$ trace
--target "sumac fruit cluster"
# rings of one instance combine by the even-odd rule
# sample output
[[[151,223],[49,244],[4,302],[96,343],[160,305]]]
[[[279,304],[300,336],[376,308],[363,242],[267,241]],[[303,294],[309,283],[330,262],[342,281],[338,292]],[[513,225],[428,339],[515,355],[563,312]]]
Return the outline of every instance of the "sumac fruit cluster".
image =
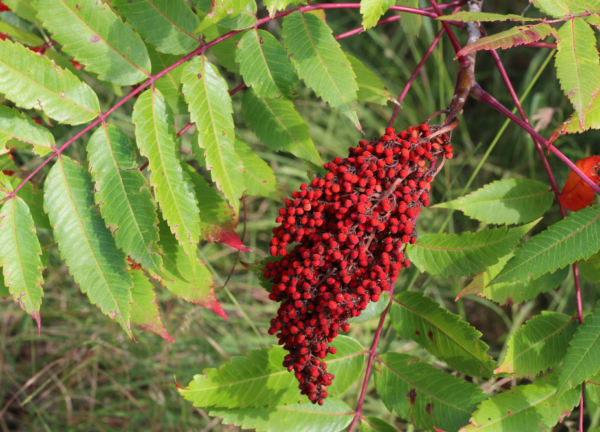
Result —
[[[338,157],[323,166],[328,172],[324,177],[318,176],[300,187],[279,211],[270,246],[271,255],[283,258],[266,264],[263,275],[273,283],[269,298],[282,303],[275,318],[271,320],[270,335],[277,335],[279,342],[288,352],[283,365],[290,371],[294,371],[301,390],[312,402],[322,404],[334,376],[327,372],[325,360],[328,353],[335,354],[335,348],[328,346],[340,331],[349,331],[348,319],[360,315],[371,301],[377,302],[383,292],[388,291],[396,280],[400,269],[410,265],[404,254],[405,245],[416,241],[415,220],[422,206],[428,206],[430,185],[435,175],[435,165],[441,157],[452,158],[452,150],[448,137],[439,127],[423,124],[397,133],[390,127],[380,139],[359,142],[359,147],[350,148],[347,159]]]

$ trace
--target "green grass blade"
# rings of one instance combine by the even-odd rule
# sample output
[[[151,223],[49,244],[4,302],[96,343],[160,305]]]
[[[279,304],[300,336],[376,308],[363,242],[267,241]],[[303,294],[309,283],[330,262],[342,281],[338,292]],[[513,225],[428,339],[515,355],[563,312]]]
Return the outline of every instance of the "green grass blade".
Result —
[[[58,244],[61,256],[65,261],[74,279],[80,286],[82,293],[87,294],[91,303],[98,306],[104,314],[119,323],[125,332],[132,338],[130,324],[131,294],[132,284],[123,252],[118,249],[110,232],[106,227],[94,203],[93,184],[90,176],[81,166],[71,159],[62,154],[50,171],[44,185],[44,205],[54,229],[54,237]]]
[[[493,282],[508,282],[524,280],[530,277],[535,279],[546,273],[555,271],[579,260],[587,259],[600,249],[600,208],[596,204],[579,211],[552,225],[546,230],[536,235],[515,252],[515,256],[510,260]]]
[[[454,276],[466,276],[486,270],[486,266],[496,264],[500,258],[506,256],[519,241],[539,220],[509,230],[506,226],[473,233],[469,232],[464,232],[460,234],[426,234],[419,236],[417,244],[407,246],[407,257],[419,268],[421,272],[426,271],[431,274],[439,275],[443,277]]]
[[[540,217],[551,207],[554,198],[548,186],[538,181],[526,179],[507,179],[493,182],[468,195],[449,202],[437,204],[431,208],[443,208],[463,211],[468,216],[474,219],[494,224],[516,224],[530,222]]]
[[[339,44],[332,36],[332,31],[324,21],[312,14],[305,14],[298,11],[286,16],[283,25],[283,32],[284,44],[301,79],[305,81],[306,85],[314,90],[317,96],[349,118],[358,129],[362,131],[357,115],[356,105],[358,86],[356,82],[356,76],[352,70],[349,62]]]
[[[395,412],[401,417],[413,424],[420,430],[431,430],[435,427],[447,432],[454,432],[466,424],[477,405],[486,397],[476,384],[466,382],[462,379],[446,373],[428,364],[420,362],[418,358],[405,354],[389,353],[380,356],[376,363],[375,384],[377,392],[388,409]]]
[[[563,359],[570,341],[577,329],[577,321],[572,317],[565,314],[547,311],[542,311],[541,315],[536,316],[529,320],[512,335],[509,340],[507,353],[501,366],[495,370],[496,374],[503,373],[509,373],[519,377],[526,377],[533,378],[539,373],[557,364]]]
[[[140,36],[134,32],[130,25],[124,22],[108,7],[100,1],[88,0],[35,0],[34,5],[38,11],[38,17],[46,28],[53,34],[53,39],[63,45],[63,50],[74,57],[77,61],[86,66],[86,70],[98,74],[99,79],[121,85],[133,85],[145,79],[150,75],[151,65],[147,50]]]
[[[399,294],[393,301],[391,312],[392,323],[397,332],[405,338],[413,340],[435,356],[460,372],[473,376],[492,376],[495,364],[492,358],[486,354],[488,346],[480,340],[481,333],[461,319],[459,315],[452,314],[433,300],[419,292],[406,291]]]
[[[114,0],[110,3],[146,41],[155,46],[159,52],[170,54],[188,54],[200,45],[193,33],[201,21],[184,0]]]
[[[211,172],[212,179],[230,202],[236,214],[239,214],[239,199],[244,191],[243,168],[242,161],[235,151],[234,146],[235,139],[232,104],[226,81],[221,76],[216,68],[202,55],[195,58],[189,62],[182,75],[183,90],[190,109],[191,119],[198,127],[198,137],[197,146],[193,143],[194,152],[197,158],[204,159],[207,167]]]
[[[157,225],[158,220],[147,182],[139,170],[136,160],[136,152],[130,140],[122,130],[112,125],[104,125],[93,134],[88,143],[87,148],[90,165],[89,169],[95,184],[95,199],[107,227],[113,232],[117,246],[125,251],[133,260],[144,268],[160,272],[162,265],[162,260],[156,246],[159,238]]]
[[[298,157],[322,166],[323,162],[310,136],[308,126],[296,111],[292,102],[284,99],[271,99],[259,98],[252,89],[246,91],[242,103],[242,112],[245,122],[264,144],[275,151],[287,151]]]
[[[140,96],[135,104],[132,119],[136,127],[135,132],[140,153],[149,159],[150,180],[154,190],[155,196],[172,231],[192,262],[196,259],[196,250],[200,235],[198,209],[196,198],[188,175],[182,171],[172,113],[160,91],[149,89]]]
[[[0,42],[0,92],[4,93],[7,99],[12,101],[21,108],[42,110],[50,117],[60,122],[75,125],[88,122],[96,117],[100,112],[99,100],[93,90],[86,84],[82,82],[69,71],[53,65],[49,59],[33,52],[21,45],[6,40]]]

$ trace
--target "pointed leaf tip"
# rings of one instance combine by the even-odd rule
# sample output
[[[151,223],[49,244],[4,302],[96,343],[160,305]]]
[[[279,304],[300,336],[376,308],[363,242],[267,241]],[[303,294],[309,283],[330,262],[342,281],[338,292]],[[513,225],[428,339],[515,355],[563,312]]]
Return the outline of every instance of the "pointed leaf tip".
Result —
[[[219,316],[226,320],[228,320],[228,316],[227,315],[223,309],[220,303],[215,299],[205,306],[205,307],[209,309]]]

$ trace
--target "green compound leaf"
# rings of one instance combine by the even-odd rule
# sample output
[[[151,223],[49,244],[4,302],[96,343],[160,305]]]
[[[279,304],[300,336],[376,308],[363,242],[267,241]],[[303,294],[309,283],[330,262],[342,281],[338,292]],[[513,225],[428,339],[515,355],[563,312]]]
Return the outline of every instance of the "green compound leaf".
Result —
[[[273,171],[267,163],[257,155],[254,152],[246,143],[236,136],[234,147],[236,152],[243,161],[244,167],[244,178],[246,189],[246,194],[248,195],[269,197],[277,200],[281,194],[281,190],[278,184]]]
[[[439,21],[450,21],[469,22],[473,21],[492,22],[506,21],[507,20],[520,22],[535,21],[540,21],[540,18],[531,18],[513,14],[502,14],[479,12],[460,11],[453,14],[442,16],[435,18]]]
[[[375,384],[377,392],[388,409],[395,412],[401,417],[413,424],[420,430],[431,430],[435,427],[447,432],[456,432],[461,426],[465,425],[478,404],[487,397],[475,384],[466,382],[459,378],[439,370],[428,364],[419,362],[419,358],[405,354],[389,353],[380,356],[376,363]]]
[[[174,114],[188,114],[188,107],[183,94],[182,85],[180,82],[180,77],[186,65],[185,62],[155,81],[154,85],[163,95]],[[153,46],[147,46],[152,63],[152,75],[156,74],[170,66],[179,60],[182,56],[159,53]]]
[[[74,279],[80,286],[82,293],[87,294],[92,304],[97,305],[103,313],[120,324],[124,331],[131,337],[130,318],[132,281],[130,274],[126,271],[127,265],[123,252],[118,249],[110,232],[106,227],[94,203],[93,184],[90,176],[79,164],[62,154],[50,171],[44,185],[44,205],[54,229],[54,237],[58,244],[61,256],[65,260]]]
[[[350,62],[353,70],[356,75],[358,86],[357,99],[363,101],[376,103],[382,105],[386,105],[388,101],[391,97],[391,93],[387,89],[379,78],[371,71],[359,60],[351,55],[346,53],[346,56]]]
[[[7,6],[18,16],[28,21],[33,22],[37,22],[36,16],[37,12],[35,8],[31,5],[31,0],[3,0],[3,3]]]
[[[92,0],[35,0],[34,5],[39,12],[38,17],[53,35],[53,39],[63,45],[63,50],[74,57],[77,61],[86,66],[86,70],[98,74],[99,79],[121,85],[133,85],[145,79],[150,75],[151,65],[147,50],[140,36],[134,32],[130,25],[122,22],[120,18],[108,7],[103,2]]]
[[[555,57],[556,61],[557,75],[563,90],[579,114],[579,122],[582,129],[585,125],[585,116],[595,99],[600,88],[600,61],[598,52],[596,48],[596,38],[593,30],[585,20],[579,19],[567,20],[558,31],[558,51]]]
[[[246,84],[254,89],[255,93],[260,97],[272,98],[282,96],[289,99],[297,95],[295,86],[299,83],[299,79],[285,50],[277,40],[268,31],[253,29],[245,33],[238,45],[238,49],[236,53],[236,62],[240,64],[240,71]]]
[[[215,190],[188,164],[182,164],[184,171],[190,176],[198,202],[200,213],[200,238],[206,241],[218,243],[223,243],[240,250],[245,251],[253,251],[245,246],[244,246],[239,236],[235,231],[238,224],[234,212],[219,193]]]
[[[287,151],[298,157],[319,165],[323,165],[323,161],[318,153],[310,136],[308,126],[296,111],[292,102],[284,99],[267,99],[257,97],[253,90],[249,88],[246,92],[242,101],[242,112],[245,122],[264,144],[274,151]]]
[[[242,11],[246,9],[249,0],[211,0],[210,5],[210,9],[201,22],[195,32],[201,31],[213,25],[226,18],[232,19],[238,16]]]
[[[271,18],[279,11],[284,10],[289,5],[295,6],[301,3],[306,3],[302,0],[263,0],[263,3],[269,12]]]
[[[90,172],[95,183],[95,200],[107,227],[113,232],[117,246],[125,251],[133,260],[144,268],[160,272],[162,265],[162,260],[156,246],[159,238],[157,225],[158,220],[147,182],[138,168],[135,150],[130,140],[122,130],[112,125],[104,125],[93,134],[87,146]]]
[[[388,423],[376,417],[368,416],[361,418],[361,427],[360,432],[399,432],[396,428],[392,426]]]
[[[198,140],[192,144],[196,158],[204,160],[213,180],[231,204],[236,214],[239,214],[239,199],[244,191],[243,164],[234,147],[235,138],[232,105],[226,81],[222,78],[217,69],[202,55],[195,58],[189,62],[182,75],[183,90],[188,103],[192,121],[197,124]]]
[[[328,397],[324,402],[323,406],[315,405],[308,403],[296,403],[270,408],[266,407],[254,408],[242,408],[230,410],[223,408],[212,408],[208,415],[221,417],[224,424],[233,424],[244,429],[254,429],[258,432],[337,432],[347,427],[353,418],[354,412],[347,404],[335,397]]]
[[[226,39],[211,47],[210,51],[217,59],[220,66],[224,67],[227,71],[238,74],[240,73],[239,64],[235,61],[238,44],[245,34],[245,32],[241,32]],[[210,42],[217,38],[230,32],[230,30],[226,28],[216,25],[214,25],[203,31],[206,42]]]
[[[11,139],[15,139],[32,145],[36,154],[42,156],[55,149],[55,143],[53,135],[45,128],[37,124],[28,116],[15,109],[0,105],[0,154],[5,153],[8,151],[5,147],[6,142]]]
[[[395,0],[361,0],[360,5],[360,12],[363,17],[362,25],[365,31],[366,30],[376,25],[380,18],[390,7],[395,5]]]
[[[552,400],[556,393],[557,377],[555,373],[537,378],[533,384],[524,385],[512,387],[512,389],[482,402],[467,425],[459,431],[464,432],[495,432],[518,431],[529,431],[550,432],[557,423],[569,415],[574,406],[579,403],[581,389],[574,389],[568,392],[558,400],[554,406]]]
[[[158,306],[158,301],[151,282],[147,279],[142,270],[131,270],[130,272],[134,286],[132,290],[132,296],[133,300],[131,312],[131,322],[140,327],[152,331],[164,339],[170,342],[174,342],[174,340],[168,332],[163,322]]]
[[[12,39],[26,45],[35,47],[36,46],[41,46],[46,42],[36,35],[32,33],[26,31],[22,29],[11,25],[4,22],[0,22],[0,34],[7,35]]]
[[[578,264],[579,271],[581,276],[593,283],[600,283],[600,252],[593,255],[585,261],[580,261]]]
[[[596,239],[600,238],[600,208],[595,205],[581,210],[552,225],[546,230],[532,237],[532,239],[515,252],[515,255],[495,278],[493,283],[525,280],[529,277],[536,279],[546,273],[555,271],[579,260],[587,259],[599,250],[600,244]]]
[[[331,28],[319,18],[312,14],[307,14],[297,11],[287,16],[284,21],[282,34],[284,39],[284,44],[299,75],[305,82],[307,86],[312,88],[318,96],[350,119],[358,129],[362,131],[356,110],[356,105],[358,86],[356,82],[356,77],[349,62],[339,44],[333,37]]]
[[[4,279],[4,285],[23,310],[36,320],[39,333],[41,325],[40,308],[42,301],[43,293],[42,286],[44,282],[42,275],[43,268],[40,256],[42,252],[36,233],[32,216],[26,203],[19,196],[5,202],[0,210],[0,262]]]
[[[466,294],[475,294],[503,305],[512,305],[522,303],[536,297],[538,294],[546,292],[561,285],[567,277],[570,269],[566,267],[553,273],[547,273],[536,279],[530,277],[522,281],[497,283],[495,284],[490,284],[515,254],[511,253],[499,259],[498,263],[487,267],[485,271],[478,274],[468,286],[463,289],[456,299],[457,300]]]
[[[558,18],[574,15],[583,14],[589,10],[593,12],[600,10],[600,4],[595,0],[531,0],[532,4],[543,12]]]
[[[380,296],[379,302],[370,301],[368,304],[366,309],[362,312],[360,316],[355,317],[351,317],[348,322],[351,324],[354,323],[361,323],[377,317],[381,315],[389,303],[390,298],[388,293],[383,292]]]
[[[140,153],[149,160],[150,180],[154,190],[155,196],[172,231],[190,259],[195,261],[197,244],[199,240],[199,213],[197,203],[189,177],[182,171],[172,113],[160,91],[149,89],[140,96],[135,104],[132,120],[136,127],[135,132]]]
[[[18,44],[6,40],[0,42],[0,92],[4,93],[6,98],[12,101],[21,108],[42,110],[50,117],[60,122],[75,125],[88,122],[101,113],[98,98],[92,89],[78,79],[69,71],[54,65],[48,58],[41,56]]]
[[[391,312],[392,323],[397,332],[405,338],[414,340],[436,357],[462,373],[473,376],[492,376],[495,364],[492,358],[485,353],[489,347],[480,340],[481,333],[464,321],[462,321],[460,316],[451,313],[433,300],[419,292],[406,291],[399,294],[393,301]]]
[[[516,224],[530,222],[540,217],[551,207],[554,198],[548,186],[538,181],[526,179],[507,179],[491,183],[470,194],[452,201],[435,205],[433,208],[444,208],[463,211],[468,216],[474,219],[494,224]]]
[[[600,304],[597,304],[584,319],[583,323],[579,326],[574,336],[570,341],[569,347],[564,358],[564,362],[559,376],[558,387],[556,397],[558,397],[568,390],[574,388],[600,371]]]
[[[497,33],[493,35],[481,38],[475,42],[466,46],[458,52],[456,56],[464,56],[480,50],[491,50],[501,48],[506,49],[524,44],[535,42],[544,39],[550,35],[557,36],[556,30],[548,24],[544,23],[522,26],[517,26],[505,31]]]
[[[278,405],[286,405],[300,400],[301,396],[296,378],[282,366],[286,352],[280,346],[274,346],[269,349],[265,349],[249,351],[245,356],[234,357],[218,369],[205,369],[202,374],[196,375],[188,387],[178,390],[185,399],[191,401],[197,407],[204,408],[209,406],[230,408],[247,407],[274,407]],[[336,355],[329,354],[325,360],[328,372],[337,376],[327,391],[331,394],[340,394],[359,378],[364,366],[364,348],[354,339],[344,336],[338,336],[331,345],[337,349]]]
[[[169,227],[165,221],[161,219],[159,226],[160,236],[159,246],[163,252],[163,267],[161,276],[153,274],[153,278],[159,280],[173,294],[188,302],[208,308],[225,319],[228,319],[214,293],[214,285],[211,274],[205,265],[196,257],[196,253],[192,256],[188,256],[184,250],[180,247],[176,238],[170,231]]]
[[[539,373],[558,364],[563,358],[566,352],[570,341],[577,329],[577,321],[572,317],[565,314],[547,311],[542,311],[542,313],[529,320],[512,335],[508,342],[508,349],[502,365],[494,372],[498,374],[504,372],[520,377],[534,377]]]
[[[193,33],[201,21],[184,0],[112,0],[111,4],[146,41],[155,46],[158,52],[170,54],[188,54],[200,45]]]
[[[257,11],[257,5],[255,0],[249,0],[245,8],[241,12],[240,14],[233,18],[227,17],[224,18],[219,21],[219,25],[226,28],[230,30],[242,30],[247,29],[255,25],[257,21],[256,15]]]
[[[439,275],[443,277],[454,276],[466,276],[486,270],[486,266],[497,263],[500,258],[507,255],[519,241],[539,220],[532,223],[509,229],[505,226],[475,233],[467,232],[459,234],[424,234],[419,236],[418,243],[411,245],[407,248],[407,256],[422,272],[426,271],[431,274]]]

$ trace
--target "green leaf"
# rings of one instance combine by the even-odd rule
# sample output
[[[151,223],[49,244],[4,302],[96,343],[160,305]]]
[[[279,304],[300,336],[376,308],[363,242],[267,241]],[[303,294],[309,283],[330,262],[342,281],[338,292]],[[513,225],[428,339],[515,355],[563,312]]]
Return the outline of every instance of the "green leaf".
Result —
[[[43,202],[43,191],[41,190],[30,182],[26,182],[19,190],[17,194],[28,206],[35,225],[40,228],[51,229],[48,217],[44,211]],[[13,178],[20,183],[21,179]]]
[[[401,19],[400,24],[407,33],[414,38],[419,36],[422,22],[422,18],[421,15],[409,13],[405,13],[407,14],[403,14]],[[419,8],[419,0],[399,0],[397,5],[415,8]]]
[[[158,52],[170,54],[188,54],[199,46],[199,41],[193,34],[200,22],[197,15],[193,13],[189,5],[183,0],[112,0],[111,4],[146,41],[155,46]]]
[[[536,316],[529,320],[514,333],[508,341],[508,349],[502,365],[494,372],[498,374],[504,372],[520,377],[534,377],[539,373],[558,364],[564,357],[570,340],[576,332],[578,323],[573,317],[565,314],[547,311],[542,311],[541,315]]]
[[[556,393],[557,378],[555,374],[540,377],[531,384],[512,387],[510,390],[482,402],[467,425],[461,429],[461,432],[494,432],[517,431],[530,431],[549,432],[553,430],[553,426],[564,419],[579,402],[580,396],[580,389],[573,389],[559,399],[553,407],[552,399]]]
[[[187,388],[178,390],[185,399],[191,401],[196,407],[203,408],[211,406],[233,408],[242,407],[274,407],[278,405],[286,405],[300,400],[301,396],[296,378],[282,364],[287,353],[281,346],[274,346],[269,349],[248,351],[245,356],[234,357],[218,369],[204,369],[203,373],[196,375]],[[336,376],[328,390],[329,394],[340,394],[359,378],[364,366],[364,348],[354,339],[340,335],[332,344],[337,350],[335,355],[330,354],[325,361],[328,372]]]
[[[253,90],[249,88],[246,92],[242,101],[242,112],[245,122],[264,144],[275,151],[287,151],[300,158],[304,159],[321,166],[323,162],[319,155],[310,136],[308,126],[296,111],[292,102],[284,99],[267,99],[257,97]]]
[[[235,60],[240,64],[240,71],[246,84],[254,89],[257,96],[271,98],[282,95],[289,99],[298,94],[294,87],[300,82],[284,48],[269,32],[255,28],[247,32],[239,42]]]
[[[486,354],[488,346],[480,340],[481,333],[461,319],[459,315],[452,314],[430,298],[425,296],[420,292],[405,291],[399,294],[393,301],[391,312],[392,323],[397,332],[405,338],[413,340],[438,358],[457,370],[468,375],[477,376],[492,376],[495,365],[493,359]]]
[[[204,18],[196,31],[203,30],[227,17],[231,19],[237,17],[246,7],[250,0],[211,0],[211,6],[209,11]]]
[[[360,12],[363,17],[362,25],[365,30],[375,26],[380,18],[390,7],[395,5],[395,0],[360,0]]]
[[[547,23],[541,23],[539,24],[521,26],[517,26],[505,31],[489,36],[480,38],[475,42],[464,47],[457,53],[455,58],[468,55],[470,53],[482,50],[492,50],[500,48],[506,49],[524,44],[535,42],[546,38],[551,35],[557,36],[556,30]]]
[[[54,150],[55,144],[53,135],[45,128],[37,124],[28,116],[15,109],[0,105],[0,153],[5,153],[9,151],[5,147],[5,143],[10,139],[15,139],[32,145],[36,154],[42,156]]]
[[[152,286],[151,282],[147,279],[142,270],[132,270],[130,273],[133,282],[132,297],[133,300],[131,312],[131,322],[140,327],[152,331],[166,340],[170,342],[174,342],[174,340],[168,332],[162,320],[158,306],[158,300]]]
[[[470,22],[474,21],[493,22],[505,21],[507,20],[520,22],[535,21],[540,21],[540,18],[532,18],[511,14],[502,14],[479,12],[460,11],[453,14],[441,16],[435,19],[442,21],[449,21]]]
[[[296,5],[304,2],[301,0],[262,0],[265,7],[269,12],[270,17],[273,18],[275,14],[279,11],[284,10],[289,5]]]
[[[239,42],[245,34],[245,32],[240,32],[211,47],[210,51],[217,59],[220,65],[230,72],[238,74],[240,73],[239,65],[236,61],[237,46]],[[230,32],[230,30],[220,26],[214,25],[203,31],[206,42],[210,42],[217,38]]]
[[[437,204],[432,208],[444,208],[464,211],[466,215],[474,219],[494,224],[516,224],[530,222],[540,217],[551,207],[554,198],[548,186],[538,181],[526,179],[518,179],[512,178],[493,182],[468,195],[449,202]]]
[[[371,71],[359,60],[351,55],[346,53],[346,55],[351,64],[352,69],[356,75],[358,86],[357,99],[363,101],[376,103],[382,105],[386,105],[388,101],[391,97],[391,93],[387,89],[379,78]]]
[[[45,41],[36,35],[26,31],[22,29],[11,25],[4,22],[0,22],[0,34],[7,35],[11,38],[25,45],[32,46],[42,46]]]
[[[232,205],[236,214],[239,214],[239,200],[244,190],[243,163],[233,146],[235,139],[232,104],[226,81],[222,78],[217,69],[202,55],[195,58],[189,62],[182,75],[183,91],[189,106],[192,121],[197,124],[198,136],[198,141],[191,144],[197,158],[205,159],[207,168],[211,171],[211,177]]]
[[[585,392],[587,397],[596,405],[600,405],[600,372],[594,376],[590,378],[586,381]],[[594,431],[598,431],[595,428]]]
[[[596,48],[596,38],[593,30],[583,19],[567,20],[558,31],[558,41],[556,59],[557,76],[565,93],[579,114],[579,122],[582,129],[585,125],[585,116],[595,99],[600,87],[600,61],[598,52]]]
[[[244,180],[247,195],[264,196],[278,200],[281,194],[281,190],[274,175],[273,171],[267,163],[254,153],[254,152],[246,143],[236,136],[234,146],[236,152],[243,161],[244,167]]]
[[[523,280],[529,277],[537,278],[546,273],[555,271],[579,260],[586,259],[598,251],[600,245],[596,239],[600,238],[600,208],[594,205],[574,213],[566,218],[552,225],[546,230],[536,235],[515,252],[515,256],[511,259],[494,281],[493,283]]]
[[[33,22],[37,22],[36,16],[37,12],[35,8],[31,5],[31,0],[3,0],[3,3],[7,6],[16,14],[20,17],[28,21]]]
[[[553,273],[547,273],[536,279],[530,277],[522,281],[497,283],[495,284],[490,284],[515,254],[511,253],[499,259],[498,263],[487,267],[485,271],[477,275],[469,285],[463,289],[456,299],[457,300],[466,294],[475,294],[503,305],[512,305],[522,303],[536,297],[538,294],[546,292],[561,285],[567,277],[570,269],[566,267]]]
[[[19,196],[5,202],[0,209],[0,261],[3,273],[5,286],[23,311],[36,320],[39,332],[41,324],[40,310],[43,294],[42,286],[44,282],[42,275],[41,248],[36,233],[32,216],[26,203]]]
[[[593,255],[585,261],[578,262],[578,268],[581,276],[593,283],[600,283],[600,252]]]
[[[398,430],[383,420],[379,419],[380,418],[369,416],[361,417],[361,427],[360,432],[398,432]]]
[[[153,277],[165,285],[170,292],[188,302],[208,308],[223,318],[228,319],[214,293],[214,284],[209,270],[195,255],[189,257],[181,247],[165,221],[161,220],[159,225],[160,239],[159,245],[163,253],[163,267],[162,272],[163,278],[153,273]]]
[[[249,0],[246,6],[240,13],[240,14],[233,18],[227,16],[219,20],[219,26],[224,27],[230,30],[242,30],[247,29],[255,25],[257,21],[256,15],[257,11],[257,5],[255,0]]]
[[[190,176],[198,202],[200,213],[200,238],[206,241],[226,244],[237,249],[244,251],[253,251],[242,244],[242,241],[235,231],[237,224],[236,217],[232,209],[218,192],[211,187],[189,164],[182,164],[184,171]]]
[[[460,234],[426,234],[420,235],[417,243],[407,247],[407,257],[419,268],[421,272],[426,271],[431,274],[439,275],[443,277],[454,276],[465,276],[484,271],[487,266],[497,263],[500,258],[507,255],[519,241],[539,220],[509,230],[506,226],[473,233],[469,232],[464,232]]]
[[[577,328],[577,331],[571,340],[565,356],[558,383],[557,397],[561,395],[568,390],[574,388],[600,371],[600,304],[597,304],[584,319],[583,323]]]
[[[600,10],[600,4],[595,0],[530,0],[535,6],[543,12],[558,18],[574,15],[583,14],[587,12],[587,10],[594,11]]]
[[[420,362],[418,358],[405,354],[389,353],[380,356],[376,363],[375,384],[377,391],[387,408],[413,424],[419,429],[430,430],[436,427],[447,432],[456,432],[461,426],[465,425],[478,403],[487,398],[476,384],[465,382],[459,378],[435,368],[428,364]]]
[[[389,294],[383,292],[380,297],[379,302],[370,301],[368,304],[366,310],[362,311],[361,315],[355,317],[351,317],[348,322],[351,324],[356,323],[361,323],[367,321],[376,317],[380,316],[388,305],[390,299]]]
[[[132,119],[136,127],[135,132],[140,153],[149,160],[150,180],[154,190],[155,196],[172,231],[190,259],[195,261],[196,249],[200,234],[199,225],[198,207],[188,175],[182,171],[172,113],[160,91],[149,89],[140,96],[135,104]]]
[[[154,85],[163,95],[174,114],[188,114],[188,107],[185,101],[180,80],[181,75],[186,65],[185,62],[155,81]],[[148,50],[152,63],[152,75],[156,74],[160,72],[173,64],[181,58],[181,56],[159,53],[154,47],[148,46]]]
[[[208,415],[221,417],[224,424],[233,424],[244,429],[254,429],[258,432],[339,432],[350,424],[354,414],[351,408],[342,401],[334,397],[328,397],[324,402],[323,406],[315,405],[308,403],[297,403],[270,408],[265,407],[255,408],[244,408],[229,410],[225,408],[213,408]]]
[[[285,17],[282,33],[284,44],[300,78],[304,79],[306,85],[314,90],[317,96],[321,98],[350,119],[358,129],[362,131],[356,110],[356,105],[358,86],[356,82],[356,76],[352,70],[350,63],[341,49],[339,43],[332,37],[332,31],[329,26],[316,16],[297,11]]]
[[[70,72],[52,64],[50,60],[33,52],[21,45],[6,40],[0,42],[0,92],[4,93],[7,99],[12,101],[21,108],[42,110],[50,117],[60,122],[74,125],[88,122],[96,118],[100,111],[98,98],[92,89],[78,79]]]
[[[118,322],[128,335],[132,337],[130,326],[131,292],[132,286],[131,277],[126,270],[127,266],[124,254],[118,249],[110,232],[106,227],[94,203],[93,184],[89,174],[73,160],[61,154],[50,171],[44,185],[44,205],[54,229],[54,237],[58,244],[61,256],[65,260],[74,279],[80,286],[82,293],[87,294],[92,304],[97,305],[105,315]]]
[[[138,168],[135,150],[130,140],[124,132],[115,126],[105,124],[92,135],[87,146],[90,172],[95,183],[95,201],[99,208],[107,228],[113,232],[117,246],[125,251],[133,260],[144,268],[160,272],[162,260],[156,246],[159,238],[157,225],[158,220],[147,182]]]
[[[559,130],[565,133],[581,133],[591,129],[600,129],[600,98],[596,98],[585,115],[582,115],[577,111],[570,116],[566,121],[555,129],[555,131]],[[579,119],[584,119],[584,124],[582,125]]]
[[[38,17],[53,35],[53,39],[63,45],[63,50],[74,57],[77,61],[86,66],[86,70],[98,74],[99,79],[121,85],[133,85],[149,77],[151,65],[147,50],[140,36],[134,32],[130,25],[122,22],[120,18],[108,7],[100,1],[88,0],[35,0],[34,5],[39,12]]]

